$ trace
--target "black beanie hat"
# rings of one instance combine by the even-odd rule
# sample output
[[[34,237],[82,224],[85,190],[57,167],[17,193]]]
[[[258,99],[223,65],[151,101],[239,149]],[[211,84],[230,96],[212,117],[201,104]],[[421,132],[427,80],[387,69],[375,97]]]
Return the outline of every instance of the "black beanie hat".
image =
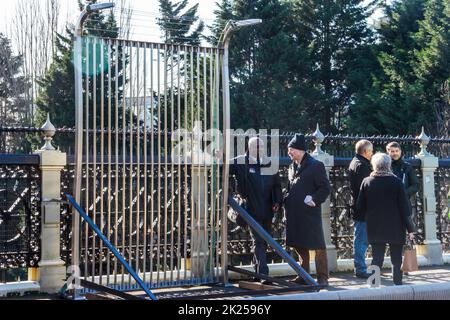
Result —
[[[306,143],[305,136],[300,134],[296,134],[294,138],[292,139],[288,145],[289,148],[294,148],[294,149],[306,151]]]

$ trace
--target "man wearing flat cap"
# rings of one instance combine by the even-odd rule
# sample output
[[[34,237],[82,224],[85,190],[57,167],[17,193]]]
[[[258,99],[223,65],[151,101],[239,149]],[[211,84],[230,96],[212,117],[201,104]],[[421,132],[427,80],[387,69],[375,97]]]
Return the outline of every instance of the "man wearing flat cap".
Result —
[[[314,250],[318,283],[327,286],[329,276],[325,242],[322,223],[321,204],[326,200],[330,193],[330,184],[323,163],[315,159],[307,153],[306,143],[304,135],[296,135],[288,145],[288,154],[293,162],[289,169],[289,177],[288,192],[284,203],[287,221],[286,229],[286,241],[287,245],[293,247],[302,260],[302,267],[306,272],[310,273],[310,250]],[[305,282],[300,276],[292,280],[300,284],[305,284]]]

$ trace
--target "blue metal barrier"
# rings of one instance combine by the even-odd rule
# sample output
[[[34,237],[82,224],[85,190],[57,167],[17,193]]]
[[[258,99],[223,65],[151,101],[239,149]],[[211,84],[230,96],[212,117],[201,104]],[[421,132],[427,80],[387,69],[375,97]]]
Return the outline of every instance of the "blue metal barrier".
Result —
[[[229,205],[237,212],[256,233],[266,241],[268,245],[272,247],[281,257],[287,261],[289,265],[293,268],[295,272],[309,284],[314,286],[318,286],[317,282],[283,249],[281,245],[280,245],[268,234],[266,230],[259,225],[250,215],[246,210],[241,207],[232,196],[229,196],[228,201]]]
[[[136,281],[146,294],[153,300],[158,300],[154,295],[147,287],[140,277],[136,273],[133,269],[126,261],[118,251],[107,239],[100,230],[78,204],[71,195],[66,194],[67,198],[74,208],[75,208],[88,224],[92,228],[111,251],[115,256],[123,265],[130,274]]]

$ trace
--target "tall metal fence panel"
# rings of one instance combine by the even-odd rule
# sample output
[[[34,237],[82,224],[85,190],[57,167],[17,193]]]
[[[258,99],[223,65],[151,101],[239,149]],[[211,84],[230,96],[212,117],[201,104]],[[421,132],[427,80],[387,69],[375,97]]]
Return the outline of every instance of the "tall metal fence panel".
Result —
[[[82,38],[83,107],[83,119],[79,119],[83,134],[76,147],[83,152],[75,160],[74,193],[87,214],[150,287],[156,287],[217,282],[223,269],[221,265],[220,188],[219,164],[207,159],[203,151],[213,140],[206,141],[202,133],[221,129],[222,104],[220,90],[222,49],[107,39]],[[124,290],[133,288],[132,279],[84,220],[80,227],[71,233],[80,236],[73,243],[71,260],[77,265],[78,255],[82,275],[86,280]]]

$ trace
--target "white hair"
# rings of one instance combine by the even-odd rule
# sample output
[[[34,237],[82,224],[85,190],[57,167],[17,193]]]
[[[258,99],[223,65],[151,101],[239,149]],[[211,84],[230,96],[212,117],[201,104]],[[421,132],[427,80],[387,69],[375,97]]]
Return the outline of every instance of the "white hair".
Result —
[[[262,139],[258,137],[253,137],[251,138],[250,138],[248,143],[249,147],[255,145],[262,146],[264,143]]]
[[[384,153],[377,153],[372,157],[371,162],[374,172],[372,172],[376,175],[377,174],[392,174],[391,164],[392,162],[391,157]]]

